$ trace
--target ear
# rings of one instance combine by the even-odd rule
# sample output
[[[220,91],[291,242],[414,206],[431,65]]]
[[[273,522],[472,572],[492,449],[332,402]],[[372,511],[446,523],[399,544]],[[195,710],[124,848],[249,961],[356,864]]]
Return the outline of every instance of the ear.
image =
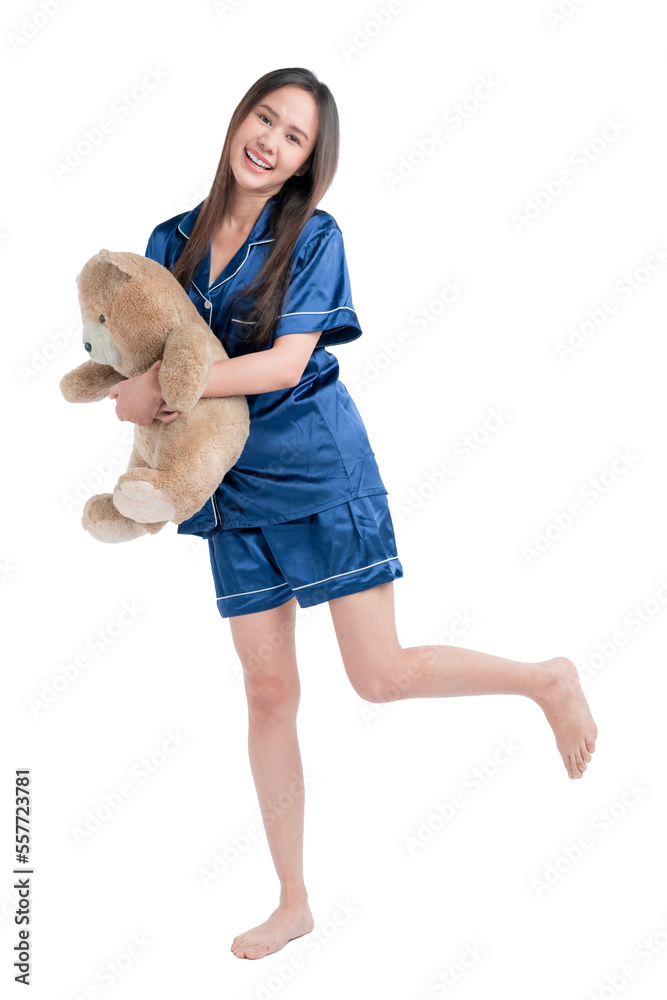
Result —
[[[294,176],[302,176],[307,173],[312,166],[314,154],[313,150],[303,165],[295,172]]]
[[[129,252],[112,252],[105,249],[101,249],[98,255],[99,258],[112,265],[130,277],[136,276],[139,272],[140,262],[145,261],[145,258]]]

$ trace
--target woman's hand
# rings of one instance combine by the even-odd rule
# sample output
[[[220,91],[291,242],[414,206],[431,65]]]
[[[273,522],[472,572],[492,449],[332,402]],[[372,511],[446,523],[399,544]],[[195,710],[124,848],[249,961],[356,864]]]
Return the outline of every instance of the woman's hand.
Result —
[[[150,425],[156,418],[167,424],[178,417],[178,411],[170,411],[164,402],[158,376],[158,372],[162,362],[159,360],[144,374],[120,381],[112,386],[107,397],[116,400],[116,415],[122,421],[129,421],[143,426]]]
[[[164,423],[170,423],[178,417],[180,411],[173,411],[168,409],[166,404],[163,401],[160,409],[156,415],[156,419],[160,420]]]

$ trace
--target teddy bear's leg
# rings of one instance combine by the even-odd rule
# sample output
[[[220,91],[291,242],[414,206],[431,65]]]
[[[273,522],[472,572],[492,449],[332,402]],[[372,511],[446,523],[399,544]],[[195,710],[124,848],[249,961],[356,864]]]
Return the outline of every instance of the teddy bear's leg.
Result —
[[[177,512],[165,485],[165,474],[159,470],[147,468],[131,468],[119,478],[113,497],[114,503],[121,514],[143,524],[159,521],[171,521]]]
[[[140,524],[123,516],[115,506],[111,494],[103,494],[89,498],[84,506],[81,524],[96,540],[113,543],[130,540],[145,534],[155,534],[163,527],[166,522],[147,524]]]
[[[152,427],[136,427],[135,432],[135,441],[126,472],[120,476],[113,494],[113,502],[119,512],[127,518],[139,523],[147,525],[159,522],[165,523],[174,517],[175,509],[168,492],[163,488],[161,481],[166,474],[150,466],[143,456],[142,452],[151,455],[153,462],[157,464],[158,452],[156,446],[159,436]]]
[[[178,419],[160,428],[139,426],[135,432],[142,452],[151,462],[131,461],[126,473],[120,476],[114,495],[114,503],[122,514],[142,523],[163,520],[179,523],[199,510],[217,488],[226,472],[233,466],[242,451],[248,433],[247,404],[244,413],[237,400],[209,397],[201,400],[191,412],[179,414]]]

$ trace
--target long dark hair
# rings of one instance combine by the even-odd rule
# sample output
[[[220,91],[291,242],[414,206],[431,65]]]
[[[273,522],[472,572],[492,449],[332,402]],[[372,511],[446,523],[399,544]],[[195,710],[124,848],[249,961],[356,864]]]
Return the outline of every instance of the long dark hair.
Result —
[[[256,105],[269,93],[285,85],[296,85],[312,94],[318,110],[318,127],[315,145],[304,166],[308,169],[301,175],[288,178],[276,196],[269,222],[273,242],[268,256],[251,287],[241,289],[236,297],[248,295],[252,289],[253,302],[245,318],[249,325],[245,340],[260,349],[267,345],[283,307],[291,270],[291,256],[300,233],[333,180],[337,167],[339,151],[339,123],[337,109],[332,93],[311,71],[300,67],[279,69],[266,73],[251,86],[234,111],[229,124],[217,169],[209,194],[204,201],[186,246],[171,271],[187,292],[195,270],[208,251],[209,242],[224,218],[228,207],[233,176],[230,165],[231,144],[239,126]]]

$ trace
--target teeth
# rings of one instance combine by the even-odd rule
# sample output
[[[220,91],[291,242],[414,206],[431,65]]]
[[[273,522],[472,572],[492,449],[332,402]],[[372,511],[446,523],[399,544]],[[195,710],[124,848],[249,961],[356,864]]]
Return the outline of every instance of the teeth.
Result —
[[[256,164],[266,170],[271,169],[271,168],[262,163],[257,157],[252,154],[250,150],[246,149],[245,151],[247,156]]]

